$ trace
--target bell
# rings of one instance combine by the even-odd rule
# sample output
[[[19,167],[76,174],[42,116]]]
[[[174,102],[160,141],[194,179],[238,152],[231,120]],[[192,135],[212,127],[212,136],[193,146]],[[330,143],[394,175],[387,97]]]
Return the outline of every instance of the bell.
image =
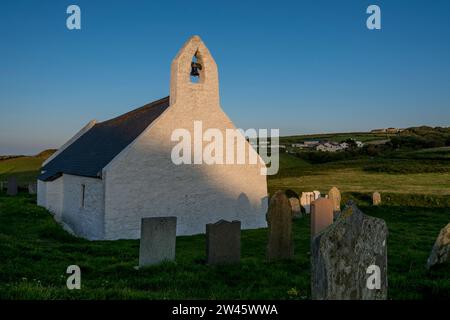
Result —
[[[199,70],[202,70],[202,65],[196,62],[192,62],[191,65],[191,69],[190,76],[197,77],[201,76],[200,75]]]

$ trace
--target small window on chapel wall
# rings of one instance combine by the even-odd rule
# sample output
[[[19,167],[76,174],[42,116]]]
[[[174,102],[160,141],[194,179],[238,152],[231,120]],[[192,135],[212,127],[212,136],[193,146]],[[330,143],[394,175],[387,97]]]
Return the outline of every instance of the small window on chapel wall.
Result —
[[[81,187],[81,202],[80,204],[81,208],[84,208],[85,202],[85,184],[82,184]]]
[[[200,81],[202,66],[197,56],[198,54],[197,52],[193,57],[192,59],[191,66],[190,78],[192,83],[199,83]]]

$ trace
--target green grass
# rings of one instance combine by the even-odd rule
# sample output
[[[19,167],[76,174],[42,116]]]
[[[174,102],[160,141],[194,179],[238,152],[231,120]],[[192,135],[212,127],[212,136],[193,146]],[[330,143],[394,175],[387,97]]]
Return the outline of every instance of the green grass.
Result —
[[[294,224],[295,258],[291,261],[267,263],[265,257],[267,229],[242,231],[242,261],[240,265],[215,267],[205,265],[205,237],[201,235],[177,238],[176,262],[168,263],[139,270],[132,268],[138,264],[138,240],[104,241],[89,241],[73,237],[62,230],[47,211],[36,206],[34,197],[22,193],[17,197],[10,197],[0,194],[0,299],[310,299],[309,218],[297,219]],[[384,206],[373,207],[368,204],[368,194],[349,193],[344,195],[344,199],[354,198],[365,213],[385,219],[389,228],[388,251],[389,299],[450,299],[450,269],[448,265],[429,272],[423,267],[439,230],[450,221],[450,213],[448,204],[443,197],[417,196],[391,194],[383,196]],[[82,289],[69,291],[66,287],[66,267],[73,264],[80,265],[82,272]]]
[[[363,192],[368,193],[376,191],[392,193],[440,195],[450,195],[450,173],[449,169],[450,163],[442,163],[442,161],[406,159],[365,158],[320,164],[311,164],[290,154],[282,153],[280,157],[280,172],[276,175],[268,178],[270,192],[272,193],[279,189],[291,189],[298,193],[305,191],[318,190],[325,193],[334,185],[344,192]]]
[[[9,176],[16,176],[20,185],[24,186],[31,181],[35,181],[39,173],[39,170],[42,164],[55,150],[46,150],[35,156],[21,156],[9,159],[0,160],[0,181],[6,181]]]
[[[361,132],[355,132],[353,133],[338,133],[322,134],[300,135],[280,137],[280,144],[286,144],[297,143],[301,141],[308,140],[327,140],[337,142],[346,141],[344,140],[352,139],[363,142],[365,142],[390,139],[389,138],[396,135],[394,134],[379,133]]]
[[[36,206],[32,197],[23,194],[16,198],[0,196],[0,299],[57,299],[61,298],[106,299],[110,298],[123,299],[155,298],[162,299],[193,299],[200,298],[211,299],[230,298],[234,299],[279,298],[283,299],[294,298],[298,299],[308,295],[309,281],[300,270],[309,270],[308,246],[309,230],[306,220],[295,225],[297,253],[293,261],[274,263],[266,263],[264,259],[266,240],[266,229],[245,231],[242,235],[242,263],[237,266],[209,267],[205,265],[205,239],[203,235],[177,238],[177,253],[176,262],[148,268],[137,271],[132,268],[138,264],[138,240],[100,241],[91,242],[73,237],[65,233],[53,220],[47,211]],[[65,286],[66,277],[65,270],[71,264],[80,265],[82,272],[82,291],[68,291]],[[297,295],[288,294],[293,288],[299,291]]]

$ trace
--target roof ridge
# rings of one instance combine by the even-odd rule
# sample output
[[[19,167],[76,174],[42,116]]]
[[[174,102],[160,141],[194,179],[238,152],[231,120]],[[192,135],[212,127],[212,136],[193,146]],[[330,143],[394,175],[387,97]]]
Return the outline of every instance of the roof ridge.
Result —
[[[120,119],[125,117],[126,116],[151,107],[155,107],[162,103],[166,102],[170,97],[171,96],[167,96],[165,97],[155,101],[150,102],[142,106],[124,113],[113,118],[109,119],[99,122],[96,123],[96,125],[100,125],[106,123],[113,122]]]

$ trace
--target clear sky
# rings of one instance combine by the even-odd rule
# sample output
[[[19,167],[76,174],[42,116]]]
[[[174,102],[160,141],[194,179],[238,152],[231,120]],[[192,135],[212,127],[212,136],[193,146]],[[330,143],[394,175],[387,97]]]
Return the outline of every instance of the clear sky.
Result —
[[[1,0],[0,9],[0,154],[34,154],[46,148],[59,147],[91,119],[105,120],[167,95],[169,91],[170,62],[190,35],[199,34],[215,58],[219,68],[222,107],[239,128],[279,128],[282,134],[354,131],[365,131],[380,127],[405,127],[419,125],[450,126],[450,0],[403,0],[287,1],[207,1],[43,0],[37,1]],[[371,4],[380,5],[382,17],[382,30],[366,29],[366,8]],[[81,7],[81,30],[67,30],[66,25],[66,9],[72,3]]]

